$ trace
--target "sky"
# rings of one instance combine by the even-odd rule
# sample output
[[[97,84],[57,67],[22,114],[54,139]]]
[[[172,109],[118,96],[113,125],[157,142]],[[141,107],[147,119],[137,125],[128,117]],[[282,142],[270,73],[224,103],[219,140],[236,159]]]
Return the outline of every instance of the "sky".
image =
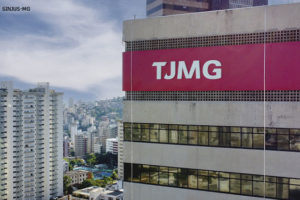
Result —
[[[66,97],[71,97],[84,100],[105,99],[124,95],[121,88],[122,86],[122,52],[124,48],[122,41],[122,22],[127,19],[132,19],[134,15],[138,18],[145,18],[145,0],[41,0],[0,0],[0,81],[13,80],[16,88],[26,89],[33,86],[38,82],[49,82],[51,87],[61,92],[64,92]],[[3,12],[2,6],[30,6],[30,12]]]

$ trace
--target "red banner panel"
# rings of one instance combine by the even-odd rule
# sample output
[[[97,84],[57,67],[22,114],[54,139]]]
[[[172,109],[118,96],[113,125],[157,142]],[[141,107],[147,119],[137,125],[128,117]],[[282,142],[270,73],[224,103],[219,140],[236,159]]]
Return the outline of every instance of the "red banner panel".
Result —
[[[126,91],[234,91],[257,90],[264,90],[264,83],[267,90],[300,90],[300,79],[298,76],[300,69],[299,62],[300,42],[289,42],[287,43],[255,44],[207,47],[189,48],[159,50],[139,51],[127,52],[123,53],[123,90]],[[264,64],[266,68],[264,72]]]

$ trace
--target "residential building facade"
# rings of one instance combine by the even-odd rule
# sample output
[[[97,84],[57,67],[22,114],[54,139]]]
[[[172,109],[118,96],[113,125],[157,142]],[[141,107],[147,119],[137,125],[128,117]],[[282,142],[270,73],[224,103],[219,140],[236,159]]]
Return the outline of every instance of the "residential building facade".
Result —
[[[48,199],[63,195],[63,139],[62,94],[49,89],[49,84],[40,83],[36,88],[25,91],[14,89],[12,82],[0,82],[1,110],[1,129],[0,147],[1,154],[0,161],[1,165],[0,170],[1,183],[0,190],[0,199],[22,199],[26,200],[39,199]]]
[[[118,154],[118,138],[109,138],[107,139],[106,140],[106,153]]]

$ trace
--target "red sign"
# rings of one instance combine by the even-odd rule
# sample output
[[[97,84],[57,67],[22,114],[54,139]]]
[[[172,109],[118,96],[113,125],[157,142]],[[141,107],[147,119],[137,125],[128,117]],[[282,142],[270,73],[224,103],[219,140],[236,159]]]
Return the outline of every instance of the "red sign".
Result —
[[[264,84],[267,90],[300,90],[300,78],[297,77],[300,72],[300,42],[288,42],[286,43],[256,44],[246,45],[239,45],[208,47],[188,48],[159,50],[139,51],[127,52],[123,53],[123,91],[225,91],[264,90]]]

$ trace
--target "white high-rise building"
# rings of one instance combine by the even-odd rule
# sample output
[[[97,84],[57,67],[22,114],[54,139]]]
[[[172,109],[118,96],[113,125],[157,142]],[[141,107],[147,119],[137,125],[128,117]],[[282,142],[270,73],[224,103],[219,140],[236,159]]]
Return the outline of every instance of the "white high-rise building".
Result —
[[[118,138],[109,138],[107,139],[106,140],[106,153],[118,154]]]
[[[0,175],[1,179],[0,183],[0,200],[10,199],[30,200],[37,199],[48,199],[63,195],[63,117],[62,94],[49,89],[49,84],[38,84],[37,88],[31,89],[27,91],[14,90],[12,82],[0,82],[0,89]]]
[[[106,139],[109,138],[109,132],[110,134],[109,127],[109,121],[101,121],[98,128],[100,140],[102,148],[102,152],[105,152],[106,150]]]
[[[78,132],[77,123],[72,123],[70,128],[70,132],[72,145],[75,145],[75,134],[76,136]]]

